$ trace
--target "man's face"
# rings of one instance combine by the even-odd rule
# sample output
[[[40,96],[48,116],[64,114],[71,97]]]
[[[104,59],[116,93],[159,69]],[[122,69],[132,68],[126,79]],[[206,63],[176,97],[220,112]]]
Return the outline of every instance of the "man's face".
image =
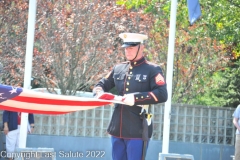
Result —
[[[139,51],[138,51],[139,45],[131,47],[129,47],[125,48],[125,55],[128,61],[129,60],[130,61],[134,59],[135,60],[136,60],[140,59],[143,55],[143,47],[144,49],[143,45],[140,45],[140,47]],[[137,53],[138,52],[138,54],[136,58],[135,57]]]

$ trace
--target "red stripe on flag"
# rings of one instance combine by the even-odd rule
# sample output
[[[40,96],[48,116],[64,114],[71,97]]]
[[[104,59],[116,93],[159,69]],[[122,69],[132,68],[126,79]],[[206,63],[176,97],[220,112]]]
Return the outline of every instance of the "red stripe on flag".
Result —
[[[21,96],[17,96],[13,98],[10,100],[14,100],[16,101],[32,103],[43,104],[48,104],[61,105],[78,106],[101,106],[110,104],[111,102],[92,101],[79,101],[69,100],[53,99],[41,98],[27,97]]]
[[[11,107],[0,105],[0,109],[5,110],[17,112],[34,113],[32,114],[50,114],[55,115],[62,114],[71,113],[69,112],[65,112],[51,111],[37,110],[32,110],[26,109],[20,108],[22,109],[18,108]]]

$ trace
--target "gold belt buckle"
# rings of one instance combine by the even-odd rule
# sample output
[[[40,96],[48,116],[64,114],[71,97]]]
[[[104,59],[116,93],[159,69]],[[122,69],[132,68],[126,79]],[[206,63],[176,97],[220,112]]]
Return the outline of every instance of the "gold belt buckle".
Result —
[[[153,115],[154,114],[146,113],[145,112],[145,117],[147,121],[148,125],[148,127],[151,123],[151,119]]]

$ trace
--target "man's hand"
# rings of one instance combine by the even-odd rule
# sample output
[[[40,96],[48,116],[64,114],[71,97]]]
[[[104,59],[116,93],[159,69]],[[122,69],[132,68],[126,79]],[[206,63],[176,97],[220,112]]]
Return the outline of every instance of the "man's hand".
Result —
[[[34,129],[35,127],[32,123],[30,126],[30,131],[29,132],[30,134],[34,132]]]
[[[133,106],[135,103],[134,94],[127,94],[122,97],[122,103],[123,101],[126,105]]]
[[[6,126],[5,125],[3,131],[5,135],[7,135],[9,131],[9,128]]]
[[[94,97],[98,97],[100,94],[104,92],[102,88],[103,87],[95,87],[93,90],[93,95]]]
[[[95,97],[100,99],[109,100],[113,100],[117,101],[122,102],[127,105],[132,106],[134,105],[135,101],[134,94],[127,94],[123,96],[121,96],[113,95],[112,93],[102,92],[101,93],[99,92]]]

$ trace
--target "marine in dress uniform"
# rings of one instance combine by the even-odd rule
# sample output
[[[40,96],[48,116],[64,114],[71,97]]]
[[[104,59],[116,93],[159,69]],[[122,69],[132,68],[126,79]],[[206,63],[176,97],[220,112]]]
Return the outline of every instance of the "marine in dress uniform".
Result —
[[[140,115],[142,109],[139,105],[145,105],[161,103],[166,102],[168,97],[165,80],[163,76],[162,69],[158,65],[148,62],[143,55],[143,48],[144,50],[143,40],[147,39],[147,35],[132,33],[123,33],[118,36],[124,41],[122,47],[125,48],[125,55],[128,61],[118,64],[110,71],[108,75],[99,81],[95,86],[93,93],[107,92],[115,86],[119,95],[123,96],[123,102],[126,104],[115,104],[115,106],[111,121],[107,130],[110,135],[112,135],[112,156],[113,160],[141,160],[143,152],[143,142],[142,138],[143,132],[143,119]],[[148,126],[148,138],[150,138],[152,134],[152,124]]]

